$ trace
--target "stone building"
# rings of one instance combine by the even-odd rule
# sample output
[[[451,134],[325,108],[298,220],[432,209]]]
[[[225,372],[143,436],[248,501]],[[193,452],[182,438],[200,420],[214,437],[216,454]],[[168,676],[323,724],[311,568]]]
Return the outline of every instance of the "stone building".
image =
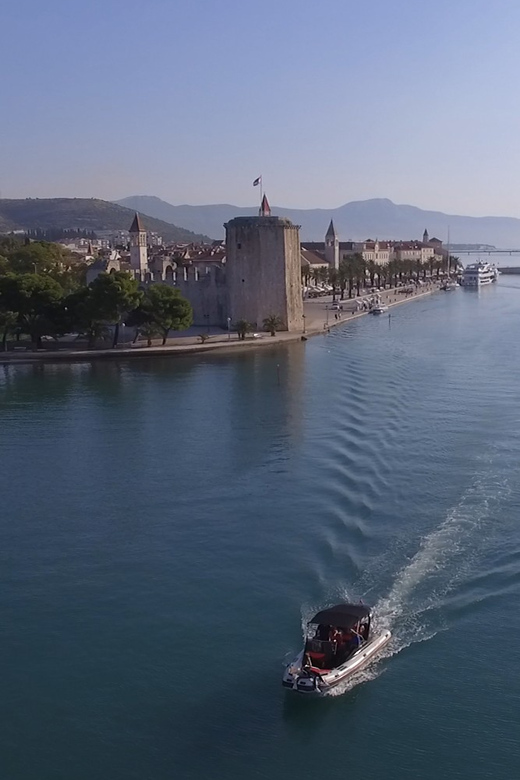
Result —
[[[261,330],[264,319],[273,315],[280,318],[283,330],[293,331],[302,329],[303,315],[299,226],[294,225],[286,218],[270,216],[264,207],[259,217],[238,217],[225,224],[227,249],[226,274],[228,316],[234,322],[245,319]]]
[[[195,326],[203,327],[216,326],[225,328],[243,318],[257,329],[263,329],[263,320],[273,315],[279,317],[284,330],[300,330],[303,325],[303,312],[299,228],[286,219],[271,216],[269,204],[265,195],[259,217],[238,217],[226,225],[227,237],[225,251],[219,241],[210,247],[161,249],[149,256],[146,231],[137,212],[130,229],[130,254],[127,263],[122,259],[99,258],[88,268],[87,277],[88,284],[101,273],[122,270],[128,271],[145,287],[150,284],[163,284],[176,286],[192,306]]]
[[[374,262],[380,265],[395,260],[411,260],[418,263],[426,264],[435,259],[439,259],[446,252],[442,247],[442,242],[435,238],[430,238],[426,229],[423,235],[423,241],[382,241],[370,239],[361,242],[349,241],[344,242],[339,240],[333,221],[331,220],[323,242],[303,242],[301,251],[309,251],[320,257],[332,268],[338,268],[340,263],[355,254],[361,254],[365,262]]]

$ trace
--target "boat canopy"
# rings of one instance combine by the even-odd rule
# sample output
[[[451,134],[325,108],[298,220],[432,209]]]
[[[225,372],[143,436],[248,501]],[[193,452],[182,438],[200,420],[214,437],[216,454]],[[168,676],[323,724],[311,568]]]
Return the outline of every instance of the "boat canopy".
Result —
[[[315,624],[330,625],[338,628],[349,629],[353,627],[362,619],[370,616],[370,608],[363,604],[343,603],[318,612],[309,622],[309,624]]]

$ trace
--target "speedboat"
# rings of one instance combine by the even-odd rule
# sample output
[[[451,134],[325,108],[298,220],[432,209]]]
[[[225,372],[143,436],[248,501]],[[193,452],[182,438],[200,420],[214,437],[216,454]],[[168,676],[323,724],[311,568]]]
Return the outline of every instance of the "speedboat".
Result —
[[[496,267],[487,262],[480,261],[475,263],[469,264],[464,268],[461,283],[463,287],[475,288],[492,283],[497,281],[499,273]]]
[[[309,622],[309,634],[301,651],[295,659],[286,667],[282,681],[283,686],[296,692],[308,694],[323,694],[342,682],[347,680],[373,660],[391,638],[391,632],[385,629],[377,633],[372,630],[372,616],[370,608],[364,604],[344,603],[318,612]]]
[[[384,313],[388,311],[389,307],[384,305],[375,305],[377,306],[373,306],[370,310],[370,314],[371,313],[375,315],[379,315]]]

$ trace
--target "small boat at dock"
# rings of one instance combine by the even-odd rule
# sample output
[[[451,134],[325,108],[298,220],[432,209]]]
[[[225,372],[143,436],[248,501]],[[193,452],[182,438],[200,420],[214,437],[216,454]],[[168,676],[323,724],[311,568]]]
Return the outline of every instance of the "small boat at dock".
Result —
[[[454,280],[448,279],[445,283],[441,285],[440,289],[443,291],[453,291],[457,289],[458,285]]]
[[[297,692],[307,694],[323,694],[351,677],[371,662],[391,639],[391,632],[385,629],[377,633],[372,630],[372,616],[370,608],[364,604],[344,603],[318,612],[308,623],[311,628],[302,650],[294,660],[286,667],[282,682],[283,686]]]
[[[388,306],[379,304],[379,305],[374,306],[370,309],[370,313],[374,314],[375,315],[379,315],[387,312],[389,308]]]

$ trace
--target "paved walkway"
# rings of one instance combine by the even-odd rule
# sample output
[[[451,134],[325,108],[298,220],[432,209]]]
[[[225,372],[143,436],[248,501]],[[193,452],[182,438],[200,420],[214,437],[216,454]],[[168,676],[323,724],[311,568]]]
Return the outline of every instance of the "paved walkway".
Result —
[[[369,292],[360,297],[337,302],[344,310],[339,312],[332,309],[332,296],[304,301],[304,314],[301,332],[281,332],[272,337],[266,333],[248,336],[245,341],[239,340],[237,334],[213,328],[210,331],[210,339],[201,344],[197,333],[205,332],[203,328],[192,328],[182,336],[168,339],[166,345],[143,346],[143,342],[133,345],[127,342],[119,345],[116,349],[78,350],[65,349],[52,351],[43,350],[36,352],[24,351],[0,353],[0,364],[46,362],[84,362],[93,359],[105,359],[147,357],[158,355],[188,355],[197,353],[266,347],[300,340],[321,333],[365,315],[369,312],[357,310],[357,302],[373,297],[374,293]],[[414,293],[406,294],[393,289],[379,292],[382,304],[390,306],[399,305],[439,290],[439,284],[434,283],[418,287]]]
[[[332,296],[308,300],[304,301],[305,329],[310,333],[320,332],[348,321],[355,317],[363,316],[369,312],[357,309],[358,305],[364,301],[369,302],[375,295],[379,296],[382,304],[390,307],[404,303],[427,294],[437,291],[441,283],[434,282],[419,286],[412,292],[401,292],[407,288],[394,288],[382,291],[366,291],[360,296],[356,298],[341,300],[336,296],[336,303],[343,307],[343,312],[332,309]]]

